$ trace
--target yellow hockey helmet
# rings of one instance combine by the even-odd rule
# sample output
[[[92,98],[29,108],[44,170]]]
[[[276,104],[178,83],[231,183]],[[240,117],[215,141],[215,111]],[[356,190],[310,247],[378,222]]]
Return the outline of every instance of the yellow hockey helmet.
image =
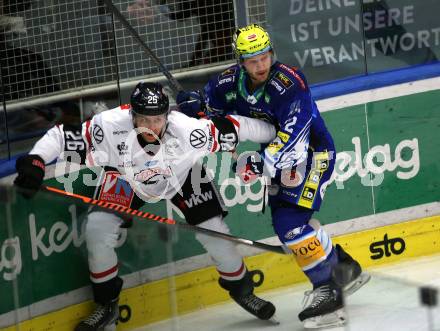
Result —
[[[252,24],[245,27],[237,29],[234,35],[233,41],[233,45],[236,56],[240,59],[244,59],[247,58],[264,53],[268,51],[272,50],[272,47],[269,35],[262,27],[256,24]]]

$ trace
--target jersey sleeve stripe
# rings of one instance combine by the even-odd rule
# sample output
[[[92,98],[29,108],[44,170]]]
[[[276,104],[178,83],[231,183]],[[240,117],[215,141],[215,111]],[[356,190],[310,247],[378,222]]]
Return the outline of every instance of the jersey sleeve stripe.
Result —
[[[88,146],[86,155],[87,161],[88,161],[90,165],[94,165],[94,163],[93,158],[91,154],[92,142],[90,132],[90,128],[91,122],[89,119],[87,122],[86,120],[85,135],[84,133],[86,140]]]
[[[214,124],[212,123],[211,122],[210,129],[213,140],[213,144],[212,148],[210,152],[214,152],[217,151],[218,145],[216,137],[216,128]]]
[[[236,119],[229,115],[226,115],[228,116],[224,116],[233,123],[235,127],[240,128],[240,124]]]
[[[87,141],[88,146],[91,146],[92,144],[90,133],[90,126],[91,122],[90,120],[86,122],[85,136]]]

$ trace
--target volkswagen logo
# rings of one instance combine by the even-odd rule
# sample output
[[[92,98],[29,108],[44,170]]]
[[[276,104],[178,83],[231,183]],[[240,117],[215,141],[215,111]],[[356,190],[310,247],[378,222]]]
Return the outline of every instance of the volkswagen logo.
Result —
[[[93,133],[92,133],[95,140],[99,145],[103,140],[104,138],[104,133],[101,127],[97,125],[94,125],[93,129]]]
[[[206,143],[207,141],[207,137],[204,131],[200,129],[195,129],[197,130],[193,130],[190,135],[190,141],[191,145],[195,148],[199,148],[203,147]]]

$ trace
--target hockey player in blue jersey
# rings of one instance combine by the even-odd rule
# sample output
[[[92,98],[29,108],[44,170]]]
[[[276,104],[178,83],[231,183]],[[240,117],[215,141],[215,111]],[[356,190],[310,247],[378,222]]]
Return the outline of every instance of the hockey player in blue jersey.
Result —
[[[368,281],[369,275],[363,273],[359,264],[338,245],[333,246],[331,238],[316,220],[312,219],[313,213],[319,209],[333,170],[336,154],[333,140],[312,98],[305,76],[297,68],[286,65],[275,60],[274,53],[268,33],[260,26],[253,24],[237,30],[234,36],[234,46],[238,64],[230,67],[208,82],[203,93],[199,91],[180,92],[177,101],[180,109],[188,115],[200,116],[201,112],[209,116],[224,116],[232,113],[266,120],[278,127],[277,137],[259,153],[245,155],[238,160],[237,173],[245,183],[249,183],[259,176],[270,178],[268,189],[273,226],[280,240],[292,249],[297,262],[313,285],[313,291],[307,291],[306,296],[311,298],[299,315],[306,328],[315,328],[340,325],[344,324],[343,305],[343,294],[351,294]]]

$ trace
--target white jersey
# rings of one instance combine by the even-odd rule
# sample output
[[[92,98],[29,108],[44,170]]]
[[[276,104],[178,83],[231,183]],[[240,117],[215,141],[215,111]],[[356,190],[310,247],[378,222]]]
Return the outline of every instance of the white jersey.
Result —
[[[193,165],[202,157],[214,152],[223,151],[230,151],[235,148],[235,144],[230,145],[228,139],[211,120],[191,118],[177,111],[171,111],[168,116],[167,127],[158,145],[150,144],[141,144],[137,129],[134,128],[129,106],[125,105],[98,114],[82,125],[82,139],[77,139],[78,133],[69,134],[75,139],[68,144],[81,148],[84,143],[87,150],[86,164],[90,166],[103,166],[115,168],[122,178],[127,181],[136,192],[139,197],[146,201],[160,199],[170,199],[179,191]],[[250,140],[259,143],[266,143],[274,139],[276,134],[275,129],[271,124],[255,119],[233,115],[229,119],[234,125],[239,141]],[[50,162],[60,155],[62,151],[66,149],[66,135],[63,131],[63,126],[57,126],[48,131],[44,137],[38,141],[30,153],[40,155],[46,163]]]

